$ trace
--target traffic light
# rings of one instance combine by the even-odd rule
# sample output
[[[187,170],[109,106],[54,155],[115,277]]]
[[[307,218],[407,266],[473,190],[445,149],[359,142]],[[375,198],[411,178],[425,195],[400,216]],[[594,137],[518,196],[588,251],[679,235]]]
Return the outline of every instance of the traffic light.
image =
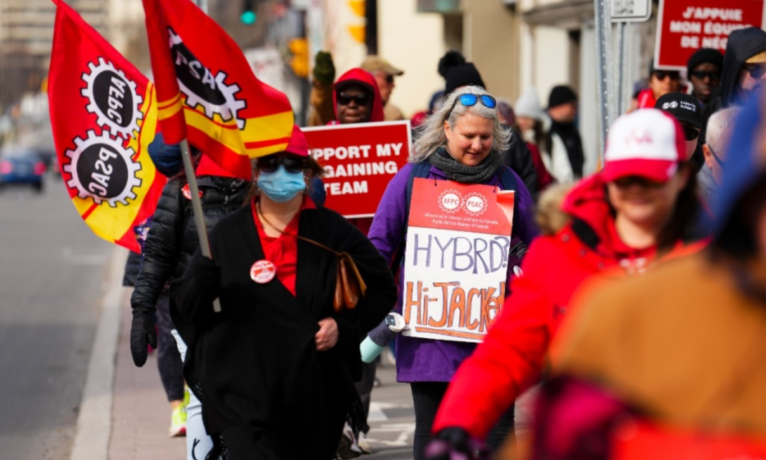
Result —
[[[288,47],[293,56],[290,60],[290,65],[295,75],[301,78],[307,78],[309,71],[309,56],[308,43],[305,37],[295,38],[289,40]]]
[[[255,23],[257,18],[255,11],[255,0],[243,0],[243,4],[242,11],[240,18],[243,24],[247,25],[251,25]]]

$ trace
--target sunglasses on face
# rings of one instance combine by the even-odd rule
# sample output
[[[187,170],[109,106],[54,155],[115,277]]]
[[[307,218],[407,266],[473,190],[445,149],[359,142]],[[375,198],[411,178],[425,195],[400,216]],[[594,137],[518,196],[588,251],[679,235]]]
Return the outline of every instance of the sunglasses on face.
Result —
[[[643,177],[639,176],[626,176],[615,180],[614,183],[617,187],[622,188],[628,188],[634,185],[644,188],[658,188],[662,186],[662,183],[647,179]]]
[[[463,106],[470,107],[476,105],[480,101],[486,107],[492,109],[496,108],[497,104],[495,98],[486,94],[482,95],[467,93],[459,96],[454,102],[450,111],[454,110],[454,108],[459,101]]]
[[[349,105],[353,100],[357,106],[364,106],[368,104],[372,97],[368,94],[349,95],[342,92],[338,94],[337,100],[339,104],[344,105]]]
[[[758,80],[762,78],[766,73],[766,63],[761,64],[745,64],[743,68],[748,72],[751,78]]]
[[[270,173],[276,172],[280,165],[284,166],[286,171],[293,173],[298,173],[303,171],[306,167],[306,158],[290,155],[286,155],[282,156],[278,155],[270,155],[268,156],[262,157],[257,160],[257,164],[260,171]]]
[[[384,79],[388,84],[393,84],[394,82],[394,76],[392,75],[386,75]]]
[[[653,72],[654,77],[661,81],[665,80],[668,76],[671,80],[675,80],[679,79],[680,75],[677,71],[657,71]]]
[[[681,126],[683,129],[685,140],[690,141],[697,139],[699,135],[700,131],[700,130],[694,127],[686,125]]]
[[[703,71],[693,71],[690,75],[698,79],[703,80],[708,77],[711,81],[716,81],[720,80],[720,74],[719,72]]]

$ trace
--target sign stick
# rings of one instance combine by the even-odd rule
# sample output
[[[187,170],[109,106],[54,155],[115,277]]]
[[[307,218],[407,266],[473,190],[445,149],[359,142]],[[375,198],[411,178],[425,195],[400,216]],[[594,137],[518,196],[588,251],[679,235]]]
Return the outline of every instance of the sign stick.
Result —
[[[597,51],[599,63],[598,72],[597,92],[599,105],[599,117],[601,129],[599,156],[599,164],[603,165],[603,152],[605,147],[607,132],[613,117],[614,86],[612,52],[612,33],[610,0],[594,0],[596,39]]]
[[[204,257],[212,258],[202,206],[194,168],[191,158],[189,146],[187,139],[183,139],[180,144],[185,173],[191,196],[192,206],[201,252]],[[220,299],[214,299],[213,306],[215,312],[221,312]]]

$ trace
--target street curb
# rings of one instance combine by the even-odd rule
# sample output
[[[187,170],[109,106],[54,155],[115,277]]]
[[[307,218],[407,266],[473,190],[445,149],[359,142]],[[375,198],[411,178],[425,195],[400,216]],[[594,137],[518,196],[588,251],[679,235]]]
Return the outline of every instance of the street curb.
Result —
[[[113,395],[113,385],[117,344],[119,339],[120,305],[122,290],[121,282],[126,258],[126,249],[115,247],[109,259],[105,293],[100,308],[100,316],[89,361],[87,376],[78,418],[76,432],[70,460],[103,460],[107,458],[109,440],[111,432],[111,415]]]

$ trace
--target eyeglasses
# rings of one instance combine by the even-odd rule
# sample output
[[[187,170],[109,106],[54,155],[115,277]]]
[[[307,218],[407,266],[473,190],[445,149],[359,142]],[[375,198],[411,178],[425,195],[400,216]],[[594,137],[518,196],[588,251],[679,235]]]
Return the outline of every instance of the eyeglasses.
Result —
[[[392,75],[386,75],[384,79],[388,84],[393,84],[394,82],[394,76]]]
[[[700,130],[694,127],[686,125],[683,125],[683,129],[685,140],[690,141],[697,139],[700,133]]]
[[[691,76],[701,80],[708,78],[712,81],[719,81],[721,76],[720,72],[704,71],[691,71]]]
[[[745,64],[742,68],[749,73],[750,77],[754,79],[759,80],[766,74],[766,63],[759,64]]]
[[[632,175],[619,178],[613,181],[616,186],[620,188],[628,188],[634,185],[644,188],[658,188],[664,185],[663,183],[655,181],[640,176]]]
[[[368,94],[350,95],[340,92],[337,97],[337,102],[341,105],[349,105],[353,101],[359,106],[363,106],[367,105],[370,101],[372,97]]]
[[[675,71],[654,71],[653,74],[654,77],[661,81],[665,80],[668,76],[672,80],[676,80],[680,78],[680,76],[679,72]]]
[[[463,106],[470,107],[476,105],[480,101],[486,107],[492,109],[496,108],[497,104],[495,98],[491,96],[486,94],[482,95],[478,95],[470,93],[462,94],[457,98],[456,98],[450,110],[450,114],[459,101]]]
[[[263,172],[270,173],[276,172],[280,165],[283,165],[288,172],[293,173],[298,173],[303,171],[306,167],[306,158],[292,155],[269,155],[257,159],[257,165],[259,170]]]
[[[724,169],[725,163],[715,152],[711,144],[709,143],[706,144],[708,149],[720,166],[720,167]]]

